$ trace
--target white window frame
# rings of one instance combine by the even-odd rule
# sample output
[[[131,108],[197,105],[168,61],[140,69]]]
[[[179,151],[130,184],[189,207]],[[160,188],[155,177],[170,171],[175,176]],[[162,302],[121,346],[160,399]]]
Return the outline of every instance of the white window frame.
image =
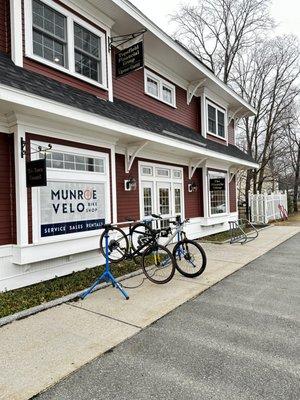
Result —
[[[145,68],[144,71],[144,88],[145,94],[154,98],[174,108],[176,108],[176,89],[175,85],[172,84],[154,73],[150,71]],[[148,91],[147,80],[147,78],[154,80],[158,83],[158,96],[156,96]],[[163,87],[165,87],[171,90],[172,96],[172,102],[170,103],[164,100],[163,97]]]
[[[208,205],[209,217],[214,218],[220,217],[223,216],[227,216],[229,213],[229,200],[228,179],[228,173],[209,170],[207,173],[207,183],[208,201]],[[226,208],[225,212],[222,213],[212,214],[211,209],[211,202],[210,185],[210,181],[211,177],[212,179],[217,178],[225,178],[225,196]]]
[[[228,140],[228,135],[227,116],[227,110],[210,101],[206,98],[206,126],[207,124],[206,130],[209,135],[213,136],[225,141],[226,143]],[[209,118],[208,107],[209,105],[214,108],[215,108],[216,112],[216,133],[209,131]],[[218,111],[222,112],[224,115],[224,137],[219,135],[218,132]]]
[[[153,194],[152,207],[153,213],[159,214],[158,203],[158,196],[157,183],[165,183],[170,184],[170,201],[171,215],[174,216],[179,214],[175,214],[175,203],[174,188],[181,188],[181,215],[184,220],[185,212],[184,185],[184,181],[183,168],[181,167],[172,166],[165,164],[158,164],[150,162],[138,161],[139,181],[139,193],[140,215],[140,219],[144,218],[143,195],[143,191],[142,187],[144,182],[148,183],[153,185]],[[150,166],[154,168],[154,169],[159,168],[170,169],[170,177],[162,177],[155,174],[152,176],[143,176],[141,172],[143,166]],[[173,178],[173,170],[181,171],[181,178]]]
[[[24,1],[25,29],[25,56],[32,59],[84,81],[88,82],[88,83],[108,91],[107,78],[107,61],[106,38],[107,32],[105,33],[97,29],[85,21],[51,0],[39,0],[67,18],[67,25],[66,29],[67,33],[66,55],[68,62],[68,66],[65,67],[45,59],[33,53],[33,32],[32,9],[32,0]],[[101,70],[102,82],[96,81],[78,73],[75,70],[75,60],[74,37],[74,23],[78,24],[100,38],[101,48],[100,50],[101,54],[101,63],[100,68]]]
[[[65,181],[64,174],[70,181],[79,182],[104,183],[105,187],[105,204],[106,212],[105,219],[106,223],[110,223],[111,219],[111,207],[110,184],[110,172],[109,155],[105,153],[73,147],[66,146],[62,145],[52,144],[52,151],[64,152],[70,154],[88,156],[96,158],[101,158],[105,160],[104,172],[92,172],[73,170],[69,170],[54,168],[47,168],[47,181]],[[40,228],[41,224],[40,205],[40,187],[32,187],[32,226],[33,244],[39,244],[50,243],[83,238],[95,236],[99,236],[101,230],[96,230],[72,233],[68,234],[45,237],[41,236]],[[47,147],[48,143],[33,141],[31,143],[32,148],[37,148],[38,146]],[[38,159],[40,154],[36,153],[30,158],[33,160]]]

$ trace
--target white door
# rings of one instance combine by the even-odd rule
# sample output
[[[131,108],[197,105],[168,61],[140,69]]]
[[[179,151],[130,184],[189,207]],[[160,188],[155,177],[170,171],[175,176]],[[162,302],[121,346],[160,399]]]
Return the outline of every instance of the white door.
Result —
[[[142,205],[141,214],[142,218],[143,218],[150,215],[155,212],[154,205],[154,197],[153,182],[151,182],[143,181],[141,185],[142,195]]]

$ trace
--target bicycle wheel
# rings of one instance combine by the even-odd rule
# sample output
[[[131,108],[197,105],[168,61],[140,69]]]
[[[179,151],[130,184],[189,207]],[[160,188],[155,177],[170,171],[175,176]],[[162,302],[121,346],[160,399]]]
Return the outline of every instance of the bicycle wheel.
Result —
[[[174,247],[173,251],[173,255],[175,262],[175,266],[178,271],[183,275],[187,277],[193,278],[198,276],[202,274],[206,267],[207,258],[204,249],[196,241],[185,239],[178,242]]]
[[[166,247],[161,245],[157,243],[154,243],[147,247],[142,256],[142,267],[143,271],[148,279],[153,283],[162,284],[166,283],[170,281],[174,275],[175,271],[175,267],[174,260],[172,254]]]
[[[155,236],[153,231],[151,227],[147,224],[143,223],[137,223],[132,227],[131,232],[131,238],[133,251],[140,255],[144,252],[146,245],[148,245],[153,242]]]
[[[117,227],[111,227],[108,232],[109,237],[108,240],[108,258],[110,262],[115,263],[123,261],[128,253],[129,246],[128,239],[124,231]],[[100,251],[106,258],[106,243],[105,232],[104,230],[100,238]]]

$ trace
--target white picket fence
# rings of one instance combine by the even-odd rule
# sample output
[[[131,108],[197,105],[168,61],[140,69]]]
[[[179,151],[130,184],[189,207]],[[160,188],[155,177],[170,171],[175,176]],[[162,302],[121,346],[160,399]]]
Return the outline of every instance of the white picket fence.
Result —
[[[278,206],[283,206],[286,211],[288,210],[287,197],[287,192],[284,193],[277,192],[269,194],[264,193],[262,194],[253,194],[249,193],[249,203],[251,215],[251,222],[258,223],[268,223],[269,221],[281,219],[282,215]]]

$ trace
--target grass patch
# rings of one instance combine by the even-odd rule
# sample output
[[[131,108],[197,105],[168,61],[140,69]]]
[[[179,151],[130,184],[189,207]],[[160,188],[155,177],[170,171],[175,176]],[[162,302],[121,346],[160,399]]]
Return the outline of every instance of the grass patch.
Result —
[[[90,286],[104,270],[104,266],[98,266],[98,267],[86,269],[82,271],[74,272],[68,276],[58,277],[48,281],[42,282],[22,288],[0,293],[0,318],[33,307],[84,289]],[[114,276],[118,277],[134,271],[140,268],[140,264],[136,264],[132,261],[124,261],[118,264],[112,264],[111,269]]]

